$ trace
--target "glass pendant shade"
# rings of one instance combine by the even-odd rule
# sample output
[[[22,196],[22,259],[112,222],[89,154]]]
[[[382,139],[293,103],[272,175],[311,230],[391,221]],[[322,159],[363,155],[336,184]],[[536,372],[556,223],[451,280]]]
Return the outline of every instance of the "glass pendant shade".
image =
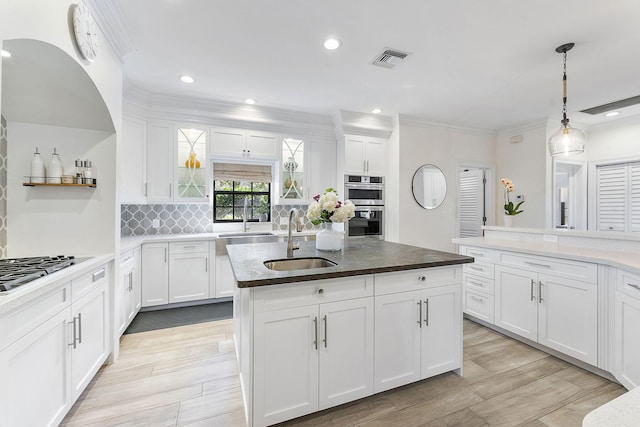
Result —
[[[584,152],[584,149],[586,137],[584,132],[578,129],[573,128],[567,124],[563,124],[558,131],[555,132],[550,138],[548,142],[548,146],[551,156],[566,156],[579,154]]]

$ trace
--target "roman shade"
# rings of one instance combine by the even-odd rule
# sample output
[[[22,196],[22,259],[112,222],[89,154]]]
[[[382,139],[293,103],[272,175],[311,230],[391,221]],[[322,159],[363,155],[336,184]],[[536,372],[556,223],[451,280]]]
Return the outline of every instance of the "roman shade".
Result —
[[[213,163],[213,172],[214,180],[248,181],[253,182],[258,182],[271,183],[272,179],[271,165],[244,164],[224,163]]]

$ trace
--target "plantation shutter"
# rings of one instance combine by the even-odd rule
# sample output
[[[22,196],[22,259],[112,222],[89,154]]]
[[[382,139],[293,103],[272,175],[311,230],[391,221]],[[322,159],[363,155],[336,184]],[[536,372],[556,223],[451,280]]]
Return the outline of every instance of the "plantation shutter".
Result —
[[[459,200],[459,214],[460,238],[482,236],[482,230],[481,228],[484,223],[484,170],[461,171],[459,181],[459,190],[458,194]]]
[[[610,165],[597,167],[597,202],[597,230],[626,231],[627,203],[627,169],[626,165]]]
[[[629,211],[630,215],[630,232],[640,232],[640,163],[634,163],[629,166],[629,174],[630,190],[629,201],[630,207]]]
[[[271,165],[242,164],[221,163],[213,163],[213,172],[214,180],[242,181],[259,182],[270,183],[272,179]]]

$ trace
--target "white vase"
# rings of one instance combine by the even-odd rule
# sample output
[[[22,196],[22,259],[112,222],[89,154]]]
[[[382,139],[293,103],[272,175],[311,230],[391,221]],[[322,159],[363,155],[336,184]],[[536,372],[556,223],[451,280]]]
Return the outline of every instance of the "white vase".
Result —
[[[515,216],[513,215],[504,215],[504,226],[507,227],[513,227],[514,219]]]
[[[316,236],[316,249],[322,251],[340,251],[342,247],[342,233],[334,230],[331,223],[323,223],[323,229]]]

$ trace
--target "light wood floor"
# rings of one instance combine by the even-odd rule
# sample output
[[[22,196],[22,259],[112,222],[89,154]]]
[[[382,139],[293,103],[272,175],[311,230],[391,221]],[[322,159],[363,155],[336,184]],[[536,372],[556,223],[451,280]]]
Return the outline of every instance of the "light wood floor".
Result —
[[[287,422],[285,426],[511,426],[579,426],[586,413],[625,392],[622,387],[474,323],[464,320],[464,378],[450,373],[308,416]],[[128,335],[122,338],[120,359],[114,364],[102,368],[63,422],[66,426],[244,426],[243,410],[232,339],[232,320],[219,321]]]

